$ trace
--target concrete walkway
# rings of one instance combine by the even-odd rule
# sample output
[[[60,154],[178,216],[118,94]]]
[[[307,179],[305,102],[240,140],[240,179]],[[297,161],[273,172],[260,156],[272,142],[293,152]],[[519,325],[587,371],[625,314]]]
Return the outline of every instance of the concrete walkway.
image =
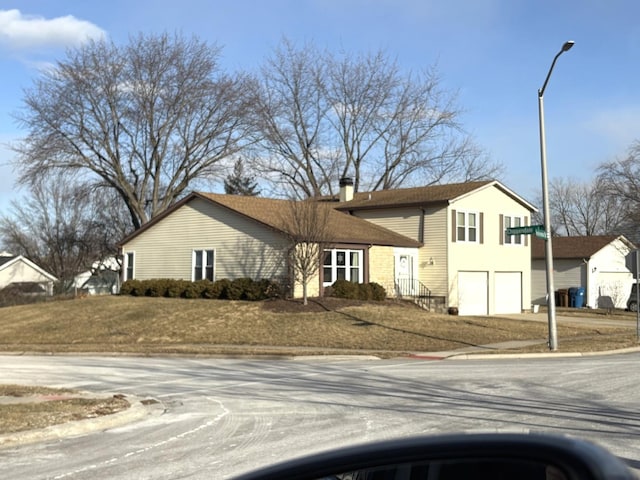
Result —
[[[617,350],[597,352],[559,352],[531,353],[518,353],[511,350],[536,345],[548,345],[548,339],[539,339],[535,340],[520,340],[494,343],[451,350],[434,352],[417,352],[411,355],[412,358],[437,360],[444,359],[454,360],[475,359],[520,358],[543,358],[551,355],[555,357],[560,356],[570,357],[602,355],[636,352],[640,351],[640,347],[634,347]],[[610,317],[576,316],[565,316],[556,314],[556,321],[557,325],[568,324],[574,324],[594,326],[626,328],[636,330],[637,324],[635,320]],[[524,321],[532,321],[544,323],[548,323],[548,317],[546,312],[533,313],[528,312],[519,314],[492,315],[493,317]]]

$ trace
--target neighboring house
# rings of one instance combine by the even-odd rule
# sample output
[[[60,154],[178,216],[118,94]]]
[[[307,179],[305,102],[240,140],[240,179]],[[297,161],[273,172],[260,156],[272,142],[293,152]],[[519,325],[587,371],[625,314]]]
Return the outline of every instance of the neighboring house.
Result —
[[[71,289],[85,292],[91,295],[112,294],[118,293],[120,284],[121,265],[116,257],[110,257],[102,261],[97,261],[92,265],[90,269],[75,276]]]
[[[574,288],[585,288],[584,306],[594,308],[625,308],[633,280],[632,265],[632,256],[635,246],[623,236],[581,236],[579,237],[553,237],[552,243],[554,274],[554,287],[556,291]],[[535,304],[546,304],[546,295],[547,291],[546,280],[545,242],[534,237],[532,245],[532,299]]]
[[[352,184],[348,178],[341,182],[340,201],[320,201],[319,207],[329,209],[329,230],[331,234],[317,277],[310,282],[309,295],[321,294],[324,288],[340,278],[358,282],[376,282],[403,295],[412,296],[422,294],[424,288],[445,307],[458,307],[460,314],[518,313],[530,307],[531,252],[528,236],[505,236],[505,227],[528,225],[533,206],[497,181],[474,182],[353,194]],[[289,277],[288,253],[290,246],[287,216],[291,201],[230,195],[193,193],[122,241],[123,279],[175,278],[192,280],[249,277],[283,280]],[[300,285],[294,285],[293,296],[300,296]]]
[[[57,278],[26,258],[21,255],[15,256],[3,251],[0,255],[0,290],[10,287],[21,293],[32,295],[52,295],[54,283],[57,282]]]

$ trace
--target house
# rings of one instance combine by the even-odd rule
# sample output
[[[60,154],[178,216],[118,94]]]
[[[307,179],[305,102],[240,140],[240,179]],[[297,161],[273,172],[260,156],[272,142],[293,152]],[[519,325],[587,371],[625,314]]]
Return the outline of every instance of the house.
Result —
[[[383,191],[353,193],[352,181],[343,178],[339,198],[317,202],[320,207],[328,210],[328,222],[331,239],[327,242],[317,277],[309,283],[309,295],[322,294],[324,288],[338,279],[381,283],[387,290],[408,296],[423,296],[425,292],[445,307],[457,307],[460,314],[519,313],[530,306],[530,239],[525,235],[506,236],[506,227],[528,225],[533,206],[497,181],[473,182]],[[288,258],[291,234],[286,215],[292,207],[292,201],[194,192],[122,241],[123,279],[173,278],[194,280],[244,277],[282,279],[289,278]],[[300,296],[300,285],[293,285],[293,295]]]
[[[15,256],[3,251],[0,255],[0,290],[10,287],[21,293],[29,295],[52,295],[54,283],[57,282],[57,278],[40,267],[22,255]]]
[[[83,291],[90,295],[113,294],[119,292],[120,280],[120,273],[121,267],[120,263],[116,257],[109,257],[104,260],[94,262],[90,269],[75,276],[72,284],[70,288],[76,291]]]
[[[456,307],[461,315],[479,315],[520,312],[530,307],[530,238],[526,235],[506,236],[505,228],[529,225],[534,206],[497,181],[481,181],[351,194],[347,184],[336,208],[345,212],[407,236],[421,243],[419,248],[394,248],[395,278],[407,277],[416,279],[430,289],[432,295],[442,298],[445,305]]]
[[[631,242],[622,236],[593,236],[553,237],[552,241],[554,276],[554,287],[556,291],[574,288],[585,288],[584,306],[595,308],[624,308],[633,282],[632,253],[636,248]],[[545,241],[533,237],[532,248],[532,299],[535,304],[546,304],[546,295],[547,291],[546,280]]]
[[[123,261],[123,280],[134,279],[170,278],[191,280],[251,277],[255,279],[266,278],[286,283],[290,282],[288,257],[291,244],[292,225],[288,224],[289,214],[297,203],[287,200],[194,192],[123,240],[120,245]],[[331,237],[318,277],[309,283],[309,295],[319,295],[323,286],[329,285],[339,278],[360,282],[381,281],[393,272],[393,248],[418,248],[420,242],[361,219],[348,216],[334,209],[332,203],[320,202],[316,205],[327,215],[327,229]],[[298,296],[302,286],[294,285],[294,295]]]

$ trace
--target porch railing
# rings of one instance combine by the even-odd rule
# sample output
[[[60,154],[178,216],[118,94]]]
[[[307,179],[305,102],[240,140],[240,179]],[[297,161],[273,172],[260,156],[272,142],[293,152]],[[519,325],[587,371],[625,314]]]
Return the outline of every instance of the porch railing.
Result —
[[[427,310],[431,310],[432,304],[432,297],[430,289],[417,279],[396,279],[394,287],[396,298],[411,300],[422,308]]]

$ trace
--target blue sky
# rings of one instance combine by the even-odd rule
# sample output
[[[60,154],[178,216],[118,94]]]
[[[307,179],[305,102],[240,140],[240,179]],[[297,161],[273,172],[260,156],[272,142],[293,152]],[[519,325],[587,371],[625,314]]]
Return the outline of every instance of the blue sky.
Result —
[[[64,51],[90,37],[105,36],[123,44],[136,32],[182,31],[223,46],[223,66],[228,70],[254,70],[284,35],[299,44],[309,40],[328,50],[367,51],[383,49],[404,68],[417,70],[437,64],[443,88],[458,92],[458,104],[465,110],[462,123],[491,157],[507,166],[502,182],[529,200],[535,200],[540,189],[540,161],[538,127],[537,96],[554,56],[566,40],[575,40],[575,47],[559,59],[544,95],[549,178],[566,177],[589,180],[601,162],[624,156],[631,143],[640,137],[640,3],[635,0],[200,0],[120,0],[98,1],[76,0],[0,0],[0,144],[15,140],[23,135],[11,116],[21,105],[23,88],[28,88],[42,66],[64,56]],[[9,201],[20,196],[10,164],[12,152],[0,145],[0,215],[9,207]]]

